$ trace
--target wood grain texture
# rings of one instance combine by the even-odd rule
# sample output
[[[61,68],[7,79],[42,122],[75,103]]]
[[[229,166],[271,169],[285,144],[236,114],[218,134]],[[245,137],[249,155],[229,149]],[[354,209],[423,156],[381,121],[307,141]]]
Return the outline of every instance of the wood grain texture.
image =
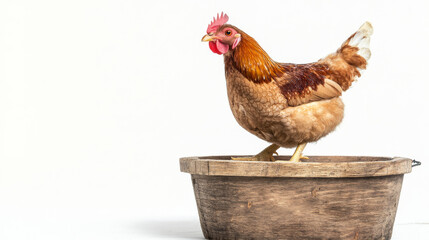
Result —
[[[361,178],[279,178],[257,177],[235,177],[192,175],[192,179],[198,207],[201,224],[205,238],[210,239],[335,239],[390,239],[398,203],[402,183],[403,175]]]
[[[180,158],[181,171],[191,173],[192,179],[201,225],[205,239],[264,239],[268,240],[281,239],[348,239],[352,240],[363,239],[378,239],[387,240],[391,238],[404,173],[411,172],[411,159],[379,157],[312,156],[309,160],[299,163],[251,162],[231,161],[229,156]],[[275,157],[287,160],[288,156]]]
[[[310,159],[298,163],[290,162],[259,162],[237,161],[232,161],[230,156],[213,156],[211,157],[195,157],[181,158],[180,163],[181,171],[193,174],[201,175],[220,176],[243,176],[266,177],[312,177],[331,178],[354,177],[386,176],[391,175],[402,174],[411,172],[411,159],[398,157],[394,158],[380,157],[365,157],[343,156],[310,156]],[[291,156],[275,156],[279,160],[288,160]]]

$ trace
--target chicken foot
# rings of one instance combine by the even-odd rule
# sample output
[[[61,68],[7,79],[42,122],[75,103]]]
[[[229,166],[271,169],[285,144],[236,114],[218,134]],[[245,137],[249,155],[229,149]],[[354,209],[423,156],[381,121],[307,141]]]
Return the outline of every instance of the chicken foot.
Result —
[[[274,154],[278,155],[279,154],[275,151],[281,146],[274,144],[272,144],[266,148],[262,151],[256,155],[252,157],[231,157],[232,160],[245,161],[276,161],[272,154]]]

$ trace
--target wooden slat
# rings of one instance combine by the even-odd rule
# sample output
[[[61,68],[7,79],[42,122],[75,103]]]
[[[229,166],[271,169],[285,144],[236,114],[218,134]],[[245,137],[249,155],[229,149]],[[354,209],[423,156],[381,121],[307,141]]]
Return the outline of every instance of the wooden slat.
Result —
[[[217,157],[186,157],[180,159],[180,167],[182,172],[199,175],[220,176],[243,176],[266,177],[306,177],[329,178],[356,177],[365,177],[397,175],[411,172],[411,159],[399,157],[391,158],[384,157],[344,156],[310,156],[310,159],[299,163],[289,162],[258,162],[238,161],[228,160],[232,156],[223,156]],[[287,160],[291,157],[288,156],[280,156],[275,158]]]

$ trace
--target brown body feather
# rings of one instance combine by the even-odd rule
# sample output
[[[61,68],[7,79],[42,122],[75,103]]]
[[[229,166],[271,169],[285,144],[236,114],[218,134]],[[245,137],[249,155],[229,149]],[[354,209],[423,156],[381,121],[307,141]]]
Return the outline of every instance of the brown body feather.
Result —
[[[227,84],[229,100],[232,111],[239,124],[250,132],[267,141],[286,147],[292,147],[302,143],[316,141],[330,132],[340,123],[343,117],[344,106],[340,98],[342,92],[348,89],[356,78],[360,76],[359,70],[366,68],[367,60],[359,54],[360,48],[349,44],[356,33],[346,40],[338,51],[314,63],[304,64],[291,64],[279,63],[273,60],[269,56],[254,39],[242,31],[230,25],[224,27],[233,27],[241,36],[241,42],[239,46],[224,55]]]

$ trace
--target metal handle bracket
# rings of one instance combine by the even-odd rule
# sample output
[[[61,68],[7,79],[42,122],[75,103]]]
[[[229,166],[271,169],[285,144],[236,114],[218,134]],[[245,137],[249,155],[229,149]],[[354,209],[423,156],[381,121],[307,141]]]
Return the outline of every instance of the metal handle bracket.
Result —
[[[421,164],[421,162],[416,160],[412,160],[412,167],[420,166]]]

